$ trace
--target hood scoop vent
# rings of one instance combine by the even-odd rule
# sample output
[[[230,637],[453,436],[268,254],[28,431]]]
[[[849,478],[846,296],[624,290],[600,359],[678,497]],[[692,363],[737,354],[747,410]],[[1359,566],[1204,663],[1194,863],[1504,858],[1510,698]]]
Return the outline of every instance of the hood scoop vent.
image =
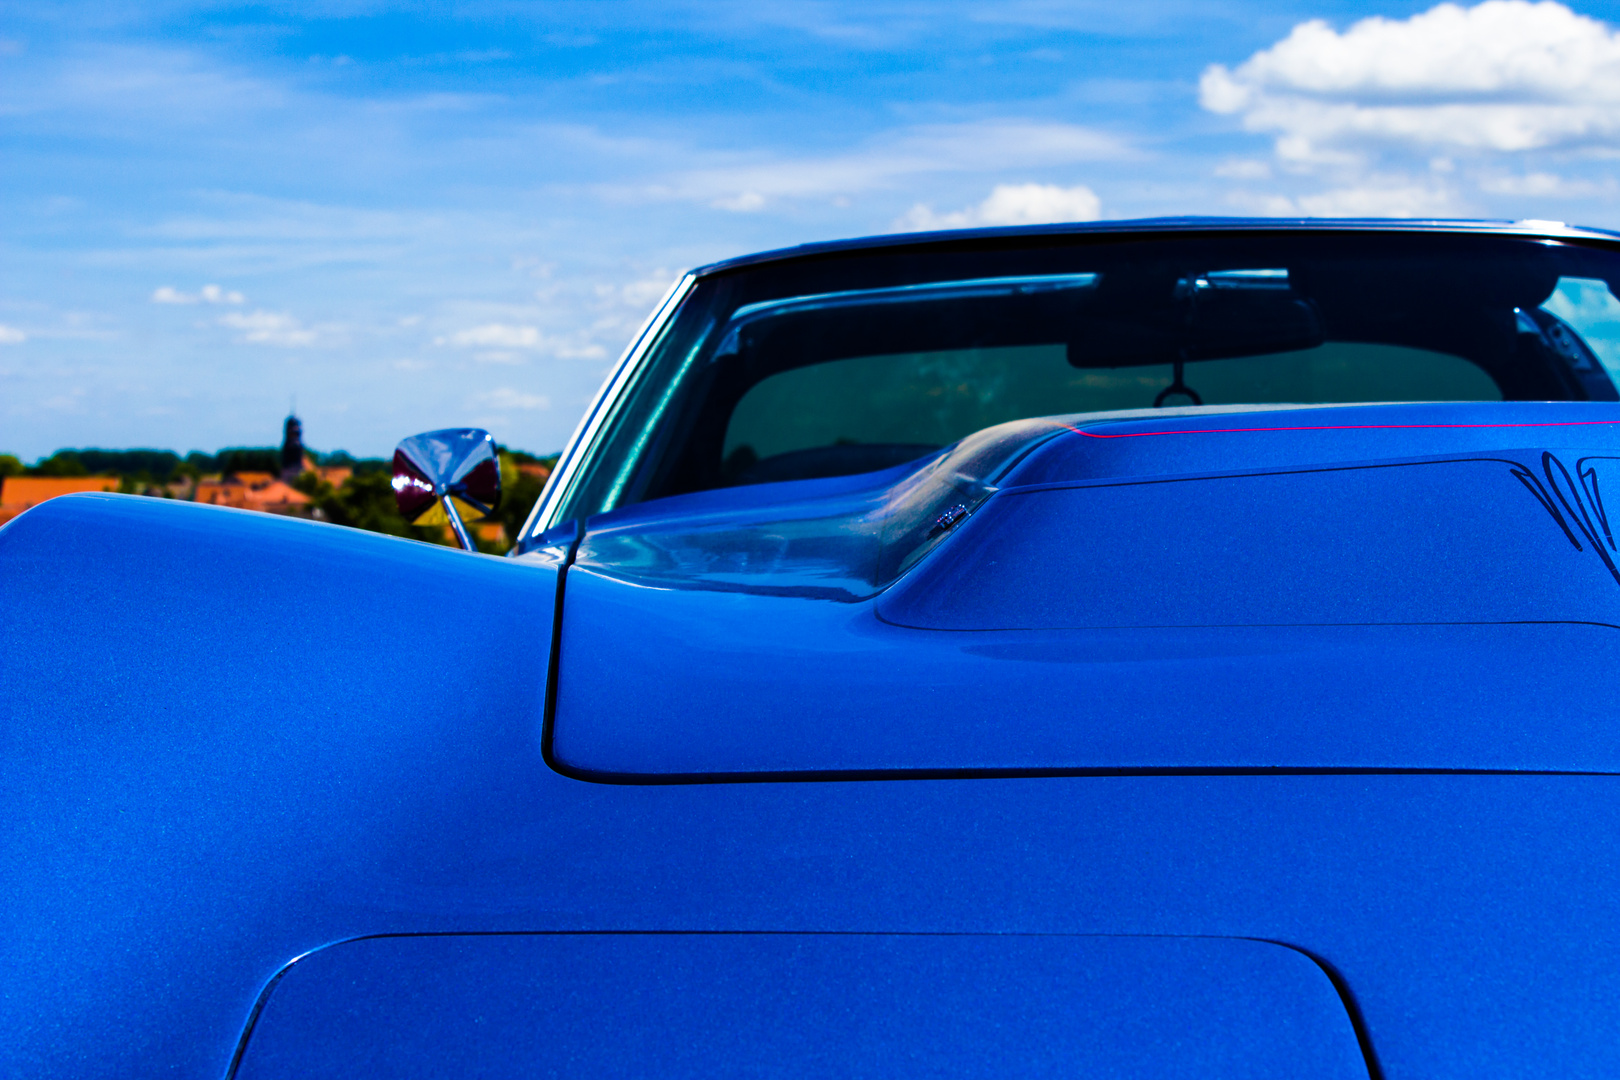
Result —
[[[938,554],[879,600],[878,615],[896,625],[939,630],[1044,630],[1074,628],[1579,622],[1620,623],[1620,575],[1615,572],[1615,541],[1599,493],[1620,488],[1620,456],[1576,455],[1568,462],[1549,452],[1520,461],[1505,457],[1320,469],[1192,479],[1056,485],[1006,490]]]
[[[1139,479],[1002,488],[946,531],[918,566],[876,596],[836,603],[798,595],[664,585],[584,562],[567,572],[555,709],[547,731],[550,761],[580,778],[625,781],[1158,772],[1385,771],[1620,771],[1620,726],[1613,722],[1613,696],[1582,674],[1620,669],[1620,583],[1602,491],[1620,490],[1620,455],[1563,451],[1173,479]]]

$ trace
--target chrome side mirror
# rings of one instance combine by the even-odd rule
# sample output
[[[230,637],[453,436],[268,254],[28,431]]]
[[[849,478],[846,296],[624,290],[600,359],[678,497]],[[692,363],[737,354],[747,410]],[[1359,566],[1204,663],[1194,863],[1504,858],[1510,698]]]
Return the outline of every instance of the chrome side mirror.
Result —
[[[443,429],[410,437],[398,443],[393,460],[393,486],[397,506],[407,522],[427,524],[449,523],[463,549],[477,550],[462,517],[488,517],[498,505],[501,491],[500,468],[491,434],[481,429]]]

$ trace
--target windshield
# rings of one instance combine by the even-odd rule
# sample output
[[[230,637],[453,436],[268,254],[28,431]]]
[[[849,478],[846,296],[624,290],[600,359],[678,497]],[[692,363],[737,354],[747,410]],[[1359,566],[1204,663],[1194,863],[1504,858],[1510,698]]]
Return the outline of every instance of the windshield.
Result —
[[[1620,361],[1620,308],[1608,282],[1620,281],[1620,258],[1603,249],[1538,240],[1455,234],[1281,232],[1149,239],[1053,236],[849,252],[743,267],[702,278],[648,353],[562,501],[558,522],[654,498],[729,486],[830,477],[885,469],[924,457],[989,426],[1023,418],[1141,408],[1373,402],[1620,399],[1606,357]]]

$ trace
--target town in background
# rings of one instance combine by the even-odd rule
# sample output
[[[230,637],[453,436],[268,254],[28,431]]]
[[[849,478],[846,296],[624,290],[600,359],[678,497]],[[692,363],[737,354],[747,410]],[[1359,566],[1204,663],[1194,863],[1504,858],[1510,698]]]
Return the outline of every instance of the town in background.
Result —
[[[395,506],[390,459],[357,459],[341,451],[322,454],[304,447],[301,420],[291,415],[285,420],[281,447],[229,448],[214,454],[149,450],[61,450],[29,467],[10,454],[0,454],[0,525],[49,498],[73,493],[102,491],[180,500],[304,518],[452,546],[456,543],[448,525],[413,525],[405,521]],[[471,525],[479,549],[496,555],[508,550],[548,479],[557,455],[541,456],[500,446],[502,498],[492,517]]]

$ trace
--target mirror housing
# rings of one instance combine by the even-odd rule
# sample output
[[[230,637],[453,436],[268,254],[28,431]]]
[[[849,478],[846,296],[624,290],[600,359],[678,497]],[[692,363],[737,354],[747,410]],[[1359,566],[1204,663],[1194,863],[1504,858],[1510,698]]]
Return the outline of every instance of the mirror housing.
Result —
[[[1326,338],[1314,306],[1294,293],[1286,271],[1270,270],[1213,272],[1179,279],[1174,295],[1186,312],[1186,359],[1218,359],[1306,350],[1322,345]]]
[[[477,550],[464,522],[464,517],[487,517],[498,507],[501,491],[499,463],[492,437],[485,429],[440,429],[410,437],[398,443],[393,460],[393,487],[397,506],[407,522],[433,524],[434,511],[442,513],[464,550]]]
[[[1124,280],[1116,294],[1102,293],[1098,311],[1078,320],[1068,346],[1069,363],[1078,368],[1169,364],[1300,351],[1321,346],[1326,337],[1315,305],[1296,291],[1286,269],[1204,271],[1170,279]]]

